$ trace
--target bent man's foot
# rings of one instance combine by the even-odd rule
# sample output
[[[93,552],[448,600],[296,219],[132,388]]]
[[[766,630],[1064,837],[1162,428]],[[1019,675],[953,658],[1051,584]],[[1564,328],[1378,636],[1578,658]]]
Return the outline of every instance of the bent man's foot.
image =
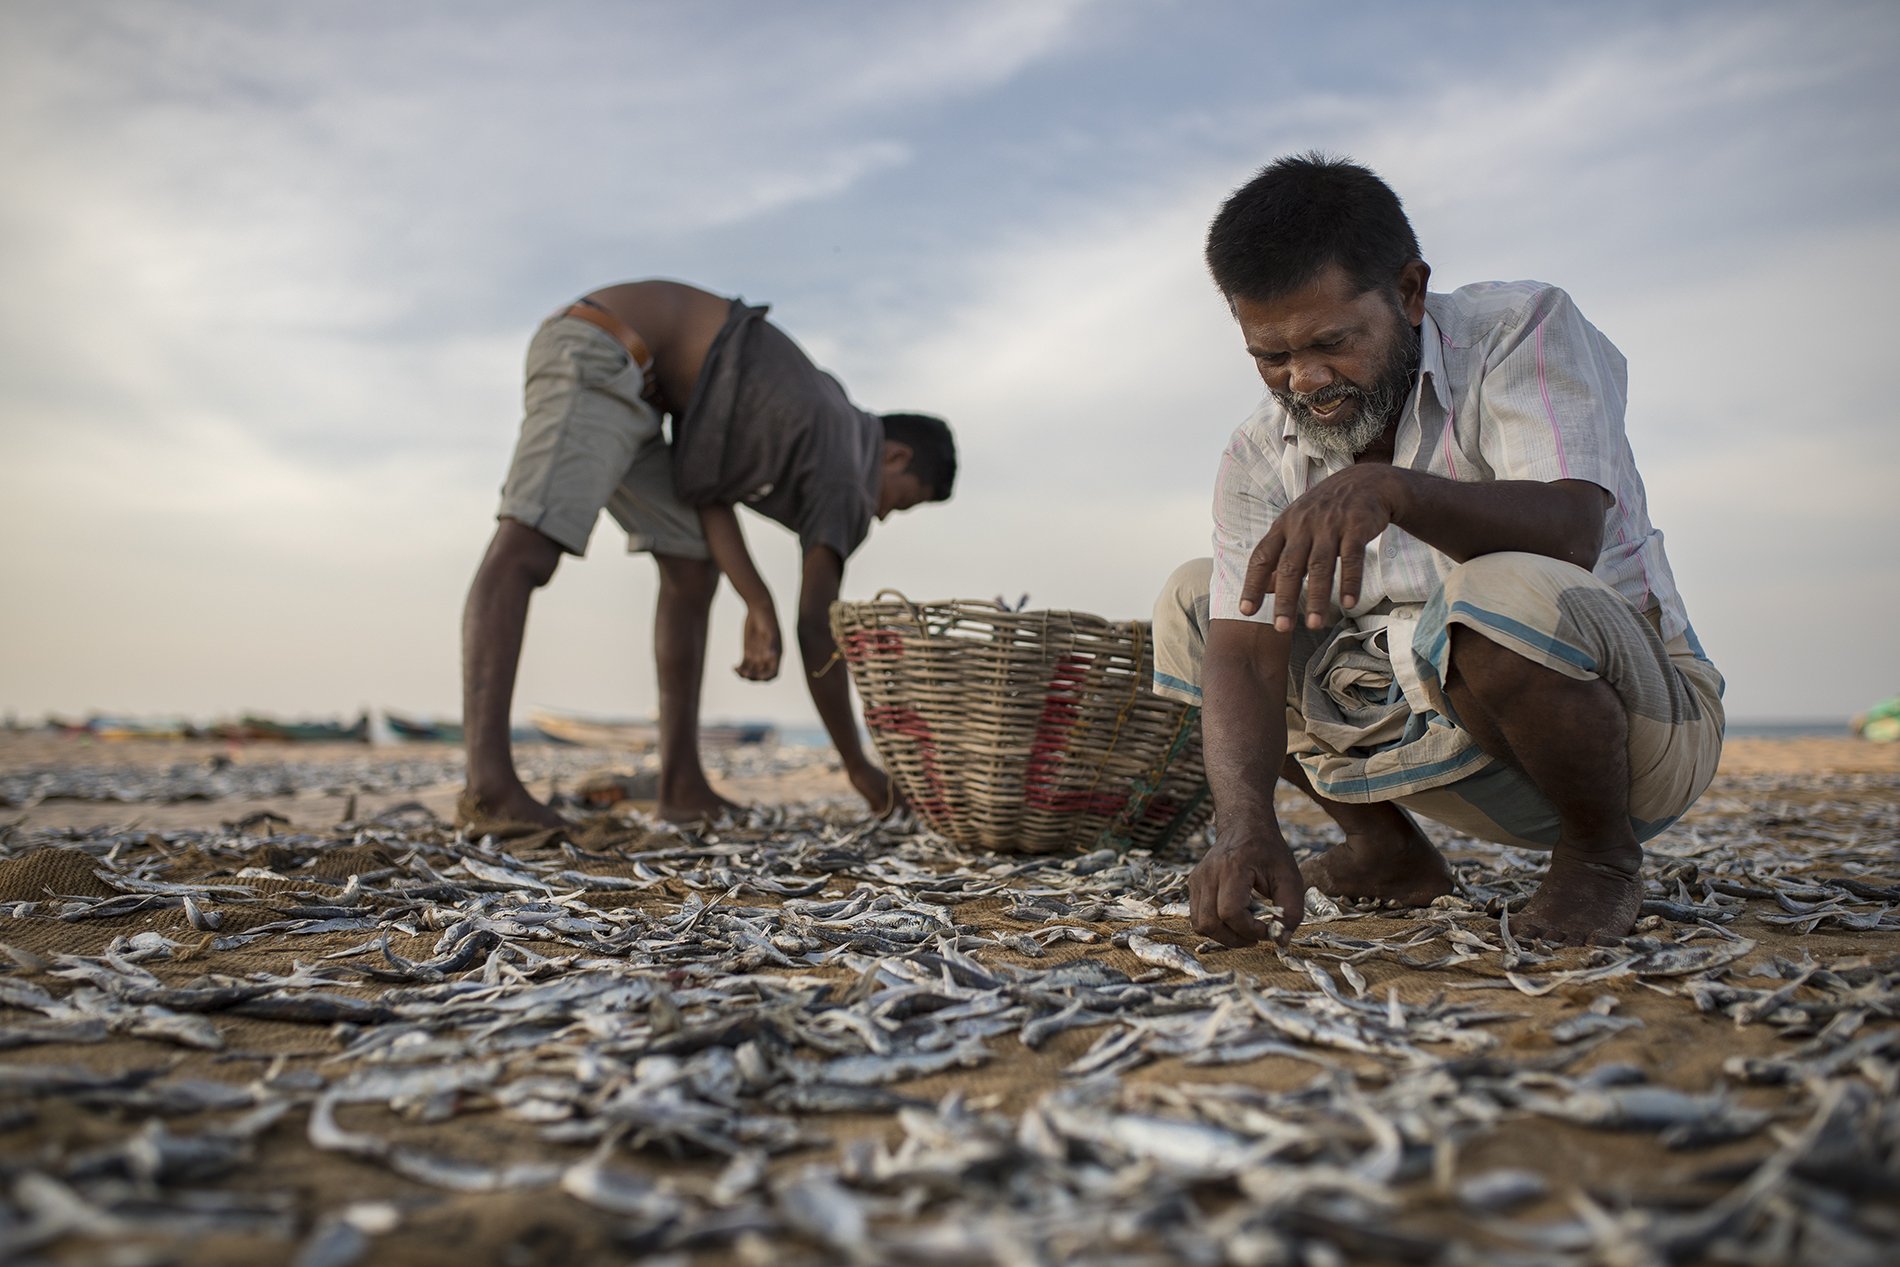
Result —
[[[1334,898],[1392,900],[1407,906],[1425,906],[1436,898],[1456,891],[1450,865],[1415,825],[1407,821],[1404,834],[1381,837],[1349,834],[1345,841],[1301,865],[1301,875],[1307,884]]]
[[[1643,890],[1638,871],[1642,857],[1640,847],[1633,844],[1624,849],[1608,850],[1591,857],[1557,846],[1545,879],[1524,909],[1512,922],[1513,935],[1520,940],[1535,939],[1562,946],[1613,945],[1628,933],[1641,909]]]
[[[458,800],[455,819],[455,826],[507,835],[507,827],[530,827],[535,829],[566,828],[572,826],[567,820],[547,806],[537,801],[522,787],[512,792],[486,798],[466,788]]]

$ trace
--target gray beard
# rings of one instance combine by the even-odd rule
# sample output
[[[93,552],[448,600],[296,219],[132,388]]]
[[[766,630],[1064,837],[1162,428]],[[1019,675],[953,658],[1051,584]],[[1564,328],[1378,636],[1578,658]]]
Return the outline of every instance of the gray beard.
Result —
[[[1297,435],[1317,450],[1355,459],[1385,432],[1411,395],[1420,361],[1419,336],[1407,324],[1400,324],[1400,334],[1371,388],[1340,380],[1312,393],[1273,390],[1271,394],[1286,409]],[[1357,399],[1358,406],[1350,423],[1327,423],[1314,416],[1313,408],[1346,399]]]

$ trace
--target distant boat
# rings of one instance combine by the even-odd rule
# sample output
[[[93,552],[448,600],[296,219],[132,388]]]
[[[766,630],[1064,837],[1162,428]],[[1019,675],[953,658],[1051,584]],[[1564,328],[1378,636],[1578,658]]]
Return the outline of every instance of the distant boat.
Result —
[[[534,726],[552,738],[576,745],[646,751],[658,747],[659,738],[657,722],[629,719],[594,718],[542,709],[530,709],[529,716]],[[715,747],[777,744],[778,728],[768,723],[729,725],[700,725],[701,745]]]
[[[106,740],[167,739],[183,739],[196,737],[200,732],[187,721],[175,718],[142,718],[93,716],[79,728]]]
[[[464,741],[464,725],[458,721],[429,721],[412,718],[385,708],[382,713],[390,728],[400,740],[412,742],[431,742],[460,743]]]
[[[353,724],[347,725],[340,722],[301,722],[287,723],[248,714],[243,716],[235,723],[218,723],[208,728],[208,733],[227,740],[287,742],[340,742],[369,743],[369,714],[365,711]]]

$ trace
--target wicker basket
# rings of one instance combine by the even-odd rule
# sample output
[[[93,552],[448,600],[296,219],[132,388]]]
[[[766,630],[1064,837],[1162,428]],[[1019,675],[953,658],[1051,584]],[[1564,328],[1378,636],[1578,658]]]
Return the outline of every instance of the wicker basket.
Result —
[[[835,603],[830,612],[833,633],[865,704],[865,721],[883,762],[910,804],[935,830],[962,845],[1039,854],[1072,848],[1160,846],[1205,821],[1209,812],[1197,710],[1152,694],[1153,659],[1147,622],[1111,622],[1089,614],[1063,611],[1012,612],[991,603],[964,601],[915,604],[887,589],[870,603]]]

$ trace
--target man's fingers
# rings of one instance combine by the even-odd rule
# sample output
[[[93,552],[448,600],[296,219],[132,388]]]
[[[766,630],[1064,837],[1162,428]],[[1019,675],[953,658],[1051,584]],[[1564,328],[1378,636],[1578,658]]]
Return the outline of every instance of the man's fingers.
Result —
[[[1330,541],[1315,541],[1310,551],[1305,579],[1307,595],[1307,626],[1315,630],[1324,627],[1332,596],[1334,568],[1339,556],[1336,544]]]
[[[1240,602],[1241,614],[1250,616],[1259,610],[1262,598],[1272,589],[1274,575],[1285,542],[1277,525],[1268,531],[1252,552],[1243,580]]]
[[[1305,578],[1305,569],[1311,546],[1307,539],[1288,540],[1274,572],[1275,629],[1281,632],[1291,632],[1297,615],[1299,590]]]
[[[1355,607],[1360,594],[1364,568],[1367,540],[1354,533],[1348,533],[1342,541],[1339,553],[1341,606],[1350,611]]]
[[[1191,879],[1190,892],[1190,923],[1196,932],[1214,940],[1229,948],[1238,948],[1250,945],[1257,939],[1246,936],[1242,931],[1228,926],[1220,909],[1221,882],[1198,871]]]
[[[1268,935],[1268,928],[1251,914],[1252,891],[1257,883],[1250,874],[1244,872],[1237,876],[1229,876],[1220,887],[1217,903],[1218,923],[1236,939],[1226,944],[1244,946],[1254,944]]]
[[[1305,882],[1295,866],[1287,872],[1255,873],[1254,888],[1267,902],[1280,910],[1279,922],[1282,930],[1277,942],[1283,949],[1291,944],[1293,935],[1303,920]]]

